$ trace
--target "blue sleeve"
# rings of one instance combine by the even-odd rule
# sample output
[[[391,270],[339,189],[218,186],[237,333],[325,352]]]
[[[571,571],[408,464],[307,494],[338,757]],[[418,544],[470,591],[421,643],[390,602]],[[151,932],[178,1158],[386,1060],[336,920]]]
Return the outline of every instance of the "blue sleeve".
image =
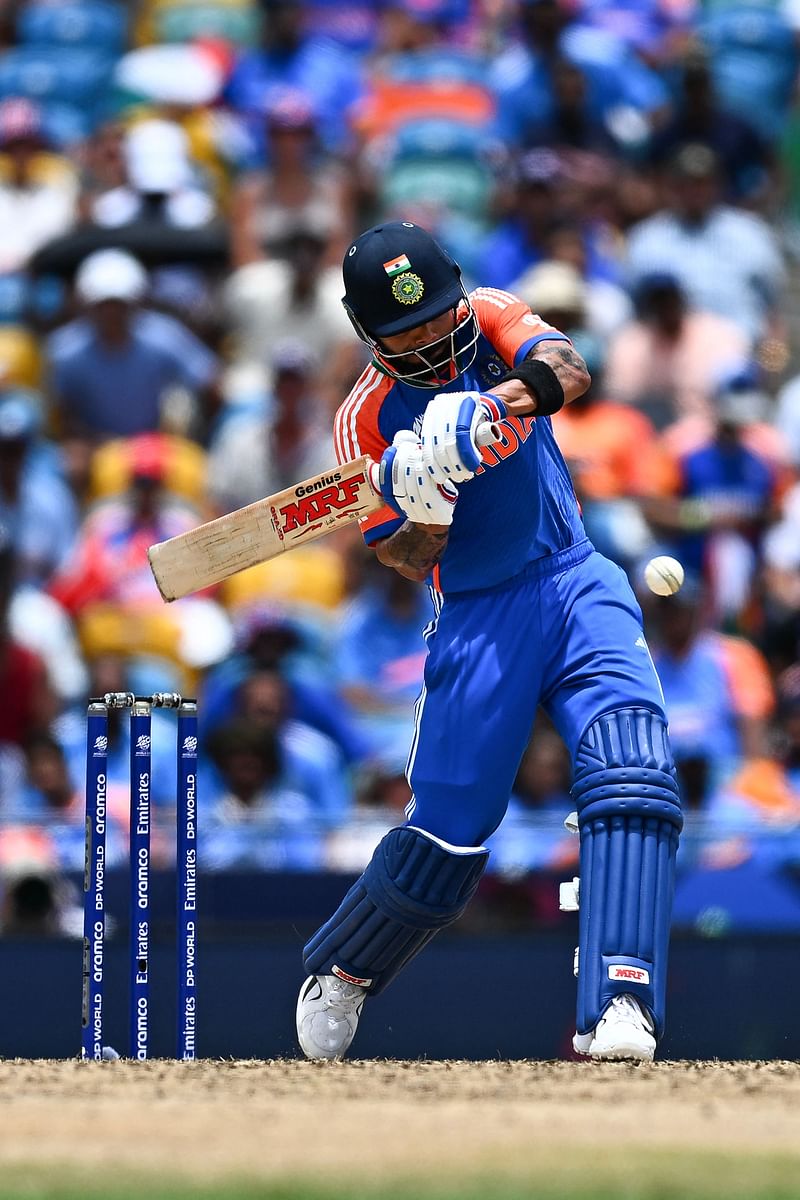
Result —
[[[537,344],[543,341],[563,341],[570,342],[569,337],[565,334],[555,331],[547,331],[549,332],[537,335],[529,339],[520,346],[515,354],[514,363],[515,368],[520,363]]]
[[[405,517],[399,517],[394,520],[389,521],[364,531],[363,535],[365,543],[369,546],[375,545],[375,543],[388,537],[399,530],[405,522]]]

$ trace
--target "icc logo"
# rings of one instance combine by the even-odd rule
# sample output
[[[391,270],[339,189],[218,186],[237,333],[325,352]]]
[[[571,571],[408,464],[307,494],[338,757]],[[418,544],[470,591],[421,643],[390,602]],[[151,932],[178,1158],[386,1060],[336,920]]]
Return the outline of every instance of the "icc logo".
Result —
[[[108,737],[100,735],[96,738],[94,744],[94,750],[98,753],[105,753],[108,748]]]
[[[150,750],[151,744],[151,738],[147,735],[141,735],[137,738],[136,747],[137,751],[142,752],[146,752]]]
[[[193,754],[197,752],[198,738],[189,736],[185,738],[183,744],[183,750],[187,753]]]

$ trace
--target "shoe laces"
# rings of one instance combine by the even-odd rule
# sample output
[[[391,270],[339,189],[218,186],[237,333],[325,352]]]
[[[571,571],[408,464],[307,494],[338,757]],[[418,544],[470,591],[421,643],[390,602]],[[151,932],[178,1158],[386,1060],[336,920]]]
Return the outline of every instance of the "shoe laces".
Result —
[[[610,1006],[619,1016],[643,1029],[649,1034],[653,1034],[653,1027],[648,1015],[644,1011],[636,998],[629,994],[624,993],[614,997]]]

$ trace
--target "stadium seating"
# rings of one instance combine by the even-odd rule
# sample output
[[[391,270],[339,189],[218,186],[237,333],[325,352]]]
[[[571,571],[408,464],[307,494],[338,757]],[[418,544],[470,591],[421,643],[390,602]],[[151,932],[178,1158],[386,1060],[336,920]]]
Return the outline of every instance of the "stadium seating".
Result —
[[[112,54],[121,54],[126,44],[128,19],[125,5],[107,0],[68,0],[62,3],[38,2],[22,7],[17,26],[19,43],[31,46],[90,47]]]

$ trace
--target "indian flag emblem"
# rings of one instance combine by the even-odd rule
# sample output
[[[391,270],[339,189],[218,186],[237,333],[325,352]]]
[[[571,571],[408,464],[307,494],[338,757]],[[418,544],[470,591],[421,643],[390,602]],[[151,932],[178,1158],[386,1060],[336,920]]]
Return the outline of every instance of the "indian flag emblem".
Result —
[[[410,262],[405,254],[401,254],[395,258],[384,263],[383,266],[386,273],[390,278],[400,274],[401,272],[410,270],[411,265]]]

